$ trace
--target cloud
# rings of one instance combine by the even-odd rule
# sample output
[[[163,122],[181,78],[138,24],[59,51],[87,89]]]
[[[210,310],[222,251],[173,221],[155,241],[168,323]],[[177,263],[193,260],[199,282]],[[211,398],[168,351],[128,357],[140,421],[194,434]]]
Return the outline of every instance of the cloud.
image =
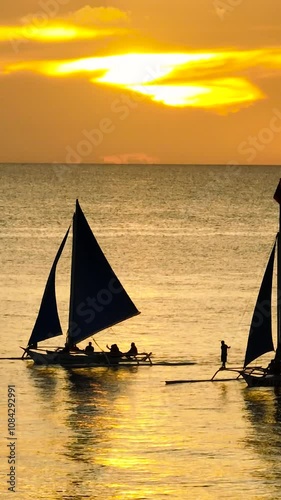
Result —
[[[128,32],[117,28],[108,28],[90,27],[67,24],[49,23],[48,24],[39,28],[35,25],[29,24],[21,27],[17,26],[10,26],[0,27],[0,42],[9,42],[13,44],[17,41],[26,42],[30,41],[35,42],[47,43],[64,42],[76,40],[94,39],[123,34]]]
[[[134,53],[97,57],[92,57],[69,60],[38,61],[18,62],[1,66],[5,74],[22,71],[29,71],[53,77],[61,77],[70,78],[76,75],[83,76],[94,85],[111,86],[133,93],[143,95],[145,99],[167,106],[176,107],[188,107],[212,110],[220,114],[232,112],[266,98],[265,94],[256,82],[269,70],[278,73],[281,69],[281,49],[264,49],[243,51],[235,50],[223,51],[167,53]],[[255,68],[255,82],[251,80],[249,73]]]
[[[105,25],[120,23],[128,23],[130,20],[130,14],[117,8],[111,7],[92,7],[88,5],[74,12],[69,13],[69,14],[65,19],[75,24],[82,25],[92,25],[107,24]]]
[[[145,153],[122,153],[124,154],[119,154],[109,155],[102,157],[102,161],[105,163],[114,164],[158,164],[160,163],[159,158],[150,156]]]
[[[130,32],[130,30],[121,26],[130,22],[129,13],[113,7],[101,7],[93,8],[88,5],[78,10],[70,13],[63,17],[55,15],[53,11],[47,12],[39,12],[35,14],[30,14],[22,18],[20,25],[0,25],[0,42],[9,42],[13,43],[18,40],[24,41],[41,42],[64,42],[76,40],[93,39],[126,34]]]

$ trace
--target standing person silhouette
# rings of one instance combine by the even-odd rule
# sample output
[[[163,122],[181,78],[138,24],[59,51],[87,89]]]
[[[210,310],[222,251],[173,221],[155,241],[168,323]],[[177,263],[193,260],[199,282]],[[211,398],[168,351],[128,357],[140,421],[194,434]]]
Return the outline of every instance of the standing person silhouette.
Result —
[[[222,368],[224,369],[226,368],[226,364],[227,360],[228,349],[230,349],[230,346],[227,346],[224,341],[223,339],[221,342],[221,356]]]

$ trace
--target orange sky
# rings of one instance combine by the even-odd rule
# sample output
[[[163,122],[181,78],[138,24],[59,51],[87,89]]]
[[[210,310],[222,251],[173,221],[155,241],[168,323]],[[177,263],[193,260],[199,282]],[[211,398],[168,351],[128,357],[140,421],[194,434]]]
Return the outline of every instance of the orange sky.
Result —
[[[121,163],[169,163],[280,164],[281,122],[281,73],[280,0],[144,0],[95,1],[69,0],[18,0],[1,6],[0,39],[0,93],[1,105],[0,162]]]

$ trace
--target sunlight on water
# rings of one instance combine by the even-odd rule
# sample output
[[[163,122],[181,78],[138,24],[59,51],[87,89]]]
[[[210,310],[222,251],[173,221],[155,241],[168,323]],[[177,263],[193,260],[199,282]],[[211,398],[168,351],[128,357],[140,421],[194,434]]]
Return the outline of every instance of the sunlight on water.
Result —
[[[134,340],[141,351],[152,351],[154,361],[195,362],[195,365],[163,365],[126,369],[63,369],[52,367],[35,367],[29,362],[1,360],[1,423],[2,427],[0,488],[1,498],[11,498],[7,489],[7,386],[14,383],[16,390],[16,498],[30,499],[71,500],[101,498],[105,500],[198,499],[203,500],[278,499],[281,485],[280,453],[281,449],[281,398],[279,392],[272,389],[247,390],[243,381],[191,384],[165,385],[165,380],[182,379],[210,379],[220,364],[220,340],[225,339],[230,346],[229,365],[242,366],[249,325],[259,285],[277,227],[277,215],[272,196],[281,172],[277,167],[241,168],[238,175],[221,167],[69,166],[63,177],[58,178],[52,166],[12,166],[0,166],[2,185],[0,227],[2,334],[1,357],[21,356],[20,345],[25,346],[34,323],[50,266],[62,237],[71,221],[75,198],[78,197],[91,226],[108,259],[142,314],[93,337],[101,347],[116,342],[125,351]],[[63,328],[68,322],[70,244],[58,267],[58,301]],[[62,337],[55,340],[63,345]]]

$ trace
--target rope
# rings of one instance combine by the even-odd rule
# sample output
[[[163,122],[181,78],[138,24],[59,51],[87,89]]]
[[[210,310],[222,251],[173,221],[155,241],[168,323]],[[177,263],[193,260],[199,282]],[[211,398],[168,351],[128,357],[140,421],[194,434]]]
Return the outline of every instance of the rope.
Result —
[[[101,352],[105,353],[105,351],[101,348],[96,340],[92,337],[92,339],[97,346],[100,350]]]

